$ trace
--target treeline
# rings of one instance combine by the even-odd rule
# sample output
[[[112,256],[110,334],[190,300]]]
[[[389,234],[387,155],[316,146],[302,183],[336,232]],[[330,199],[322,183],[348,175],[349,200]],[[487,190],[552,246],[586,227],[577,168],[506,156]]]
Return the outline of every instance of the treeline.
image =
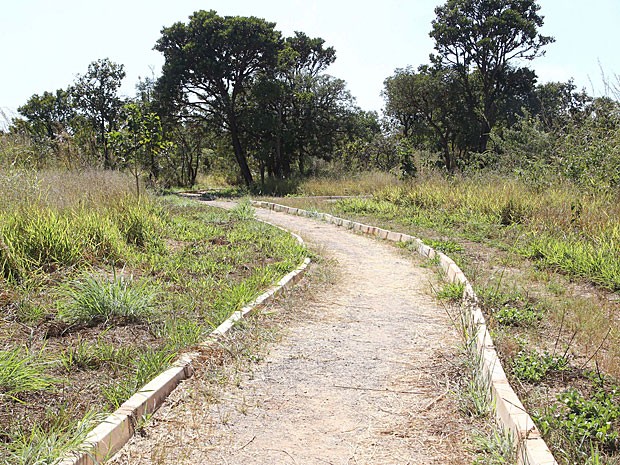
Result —
[[[380,131],[377,115],[360,110],[342,80],[326,74],[325,70],[336,58],[335,49],[325,46],[324,40],[297,31],[292,37],[283,37],[274,24],[255,17],[221,17],[213,11],[199,11],[190,16],[188,24],[178,23],[163,29],[155,48],[164,54],[166,61],[160,77],[140,80],[135,98],[128,99],[119,97],[119,89],[125,74],[122,66],[107,59],[95,61],[69,88],[32,96],[18,111],[23,116],[12,121],[10,133],[28,138],[32,142],[31,151],[15,155],[41,165],[54,163],[130,169],[138,179],[142,174],[155,184],[193,186],[200,170],[218,169],[238,173],[237,177],[249,187],[258,176],[263,184],[266,178],[282,179],[310,173],[313,160],[330,160],[345,141],[367,137]]]
[[[18,110],[22,117],[14,119],[4,139],[3,159],[27,160],[37,165],[58,164],[130,169],[137,179],[142,176],[159,185],[193,186],[200,171],[228,172],[230,180],[251,185],[313,174],[323,165],[348,171],[376,169],[394,172],[402,176],[414,176],[423,168],[441,169],[449,173],[486,169],[515,173],[540,181],[560,174],[579,183],[613,187],[620,184],[620,107],[616,98],[592,98],[570,81],[538,84],[535,71],[523,65],[539,57],[554,39],[538,32],[544,21],[536,0],[450,0],[436,8],[430,34],[436,45],[428,64],[398,70],[384,81],[385,116],[359,110],[344,81],[325,73],[337,54],[320,38],[312,38],[301,32],[285,38],[272,23],[255,17],[223,17],[212,11],[197,11],[186,21],[164,28],[155,48],[166,57],[161,75],[139,81],[135,98],[122,98],[117,94],[124,75],[123,66],[107,60],[96,61],[68,88],[33,96]],[[28,139],[30,149],[6,151],[8,136]]]

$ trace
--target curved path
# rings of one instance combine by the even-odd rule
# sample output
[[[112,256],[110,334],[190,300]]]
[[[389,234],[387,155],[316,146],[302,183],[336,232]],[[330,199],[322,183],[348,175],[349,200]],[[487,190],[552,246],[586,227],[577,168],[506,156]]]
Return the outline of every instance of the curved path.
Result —
[[[429,291],[432,272],[419,266],[418,259],[384,243],[315,220],[259,209],[257,217],[299,233],[311,247],[336,260],[338,283],[324,287],[289,312],[303,312],[304,318],[292,319],[281,342],[271,347],[268,355],[240,377],[236,385],[225,385],[217,395],[197,377],[179,387],[157,414],[143,437],[136,436],[111,463],[117,464],[188,464],[201,463],[234,464],[448,464],[472,463],[463,445],[467,427],[459,417],[451,392],[450,373],[458,342],[456,333],[444,309],[435,302]],[[221,202],[210,202],[218,206],[228,206]]]

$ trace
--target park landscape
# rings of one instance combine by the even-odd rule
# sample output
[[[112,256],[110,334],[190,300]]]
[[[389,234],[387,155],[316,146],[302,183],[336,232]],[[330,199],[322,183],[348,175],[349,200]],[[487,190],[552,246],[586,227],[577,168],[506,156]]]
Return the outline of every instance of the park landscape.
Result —
[[[592,97],[569,81],[538,84],[535,73],[526,66],[555,41],[539,33],[544,21],[537,1],[450,0],[438,7],[429,30],[435,46],[428,64],[397,70],[385,79],[383,116],[359,109],[343,81],[324,72],[337,54],[324,40],[299,32],[285,38],[268,19],[196,11],[184,22],[165,26],[155,47],[166,59],[161,75],[139,81],[133,99],[117,95],[125,68],[105,58],[96,60],[66,88],[31,96],[0,135],[0,444],[0,461],[12,464],[56,463],[81,444],[88,431],[182,353],[191,350],[230,315],[311,256],[318,270],[337,273],[337,265],[315,246],[304,247],[284,231],[256,220],[249,197],[332,215],[412,235],[454,259],[474,286],[509,380],[535,422],[559,464],[611,464],[620,462],[619,350],[618,315],[620,308],[620,91],[616,77],[607,79],[607,97]],[[483,381],[476,378],[466,339],[454,344],[460,367],[448,391],[467,434],[461,441],[470,464],[515,463],[514,447],[495,426]],[[444,283],[439,275],[429,281],[438,306],[451,318],[458,334],[462,285]],[[235,356],[249,364],[261,359],[264,349],[251,342]],[[234,198],[237,205],[227,211],[207,204],[217,198]],[[231,361],[220,354],[211,367],[215,374]],[[398,253],[413,255],[413,244],[400,243]],[[435,272],[437,264],[430,260],[414,265]],[[175,194],[194,191],[204,203]],[[258,328],[246,337],[262,338]],[[270,326],[268,314],[258,325]]]

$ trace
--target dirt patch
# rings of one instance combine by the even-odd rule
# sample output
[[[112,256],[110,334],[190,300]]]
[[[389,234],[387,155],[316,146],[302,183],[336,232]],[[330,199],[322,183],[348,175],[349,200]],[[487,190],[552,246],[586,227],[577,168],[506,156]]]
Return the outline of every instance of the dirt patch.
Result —
[[[458,337],[445,312],[429,294],[429,284],[434,278],[429,271],[391,246],[312,220],[259,210],[259,217],[298,233],[316,249],[337,261],[338,285],[324,285],[288,311],[298,316],[288,321],[285,337],[261,360],[229,375],[234,383],[223,383],[199,366],[198,375],[175,392],[141,436],[137,437],[113,460],[114,464],[222,463],[265,464],[451,464],[472,463],[465,444],[469,426],[460,418],[451,390],[450,361],[457,357]]]

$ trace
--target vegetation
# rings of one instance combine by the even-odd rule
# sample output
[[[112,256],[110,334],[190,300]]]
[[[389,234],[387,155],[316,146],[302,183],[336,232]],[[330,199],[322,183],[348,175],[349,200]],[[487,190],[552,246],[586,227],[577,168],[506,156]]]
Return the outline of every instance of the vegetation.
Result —
[[[0,435],[7,446],[0,451],[0,462],[15,463],[16,454],[26,463],[50,462],[64,450],[69,436],[82,429],[87,404],[96,413],[110,412],[172,362],[178,352],[198,343],[217,325],[298,264],[306,253],[296,240],[280,230],[254,220],[248,202],[229,213],[173,197],[135,196],[133,177],[116,172],[36,172],[7,168],[0,176],[2,264],[0,282]]]
[[[249,202],[229,213],[218,212],[175,198],[153,196],[175,188],[206,187],[210,195],[278,194],[292,196],[280,202],[344,216],[422,237],[426,243],[452,256],[474,283],[507,370],[562,463],[601,463],[618,459],[618,420],[613,405],[620,376],[620,337],[616,327],[620,281],[620,110],[618,82],[606,82],[608,96],[593,98],[570,82],[539,83],[527,63],[541,55],[554,39],[539,33],[544,21],[537,1],[449,0],[436,8],[430,32],[435,47],[429,63],[397,70],[384,80],[385,117],[358,109],[344,82],[325,73],[337,54],[324,40],[298,32],[286,38],[266,19],[197,11],[185,21],[164,28],[155,46],[166,58],[161,75],[139,80],[133,99],[118,96],[125,66],[103,59],[93,61],[86,72],[65,88],[33,95],[0,135],[0,439],[10,445],[8,455],[43,431],[63,436],[86,412],[68,404],[75,393],[69,387],[83,370],[105,387],[91,401],[102,409],[112,408],[181,349],[195,343],[211,328],[298,261],[304,252],[283,234],[252,220]],[[458,300],[463,288],[455,284],[439,291],[442,299]],[[50,411],[24,412],[36,399],[54,406]],[[293,196],[355,195],[340,200],[298,199]]]

